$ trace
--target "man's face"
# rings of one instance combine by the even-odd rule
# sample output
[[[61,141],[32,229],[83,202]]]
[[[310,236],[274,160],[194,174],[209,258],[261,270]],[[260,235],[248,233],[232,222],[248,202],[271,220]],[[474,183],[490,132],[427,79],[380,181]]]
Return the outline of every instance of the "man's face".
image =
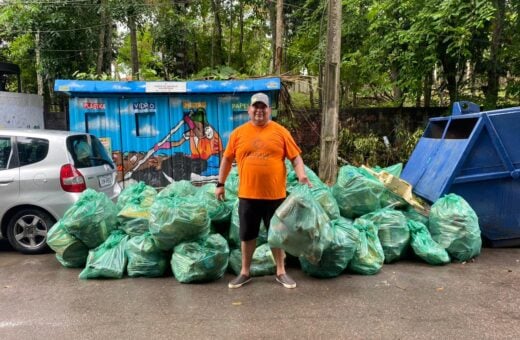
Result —
[[[264,104],[265,103],[257,102],[249,107],[248,112],[251,121],[254,125],[259,126],[263,126],[268,123],[269,119],[270,119],[271,109]]]

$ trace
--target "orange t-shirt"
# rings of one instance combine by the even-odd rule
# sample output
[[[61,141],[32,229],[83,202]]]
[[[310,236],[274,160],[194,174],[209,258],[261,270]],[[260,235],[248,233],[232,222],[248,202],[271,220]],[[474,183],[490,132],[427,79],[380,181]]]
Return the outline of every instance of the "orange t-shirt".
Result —
[[[250,122],[241,125],[232,132],[223,157],[237,160],[238,165],[239,183],[238,197],[242,198],[259,199],[281,199],[286,197],[286,177],[285,158],[293,159],[299,155],[301,151],[287,129],[273,121],[269,121],[265,126],[259,127]]]

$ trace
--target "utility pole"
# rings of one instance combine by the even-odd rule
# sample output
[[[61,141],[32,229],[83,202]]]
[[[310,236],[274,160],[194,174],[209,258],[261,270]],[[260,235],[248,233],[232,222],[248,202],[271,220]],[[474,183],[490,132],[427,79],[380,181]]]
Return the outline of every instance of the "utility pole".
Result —
[[[283,0],[277,0],[276,5],[276,19],[275,42],[274,65],[274,71],[276,75],[281,75],[282,57],[282,47],[284,27],[283,16]]]
[[[342,4],[341,0],[329,0],[328,15],[326,60],[324,68],[324,88],[321,133],[319,176],[325,183],[330,185],[335,183],[337,174],[338,136],[339,91],[341,38]]]
[[[41,53],[40,30],[38,29],[36,33],[35,40],[35,44],[36,64],[37,86],[37,94],[41,96],[43,96],[44,92],[43,85],[44,87],[43,81],[42,68],[41,57]]]

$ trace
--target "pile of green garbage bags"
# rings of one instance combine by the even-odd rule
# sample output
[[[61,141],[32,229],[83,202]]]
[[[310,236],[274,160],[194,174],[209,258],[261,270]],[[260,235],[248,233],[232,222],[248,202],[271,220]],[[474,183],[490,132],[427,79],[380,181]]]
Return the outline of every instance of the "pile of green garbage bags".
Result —
[[[324,184],[310,168],[304,167],[313,187],[300,184],[290,162],[286,162],[288,196],[276,211],[271,221],[269,231],[262,223],[251,265],[251,276],[271,275],[276,273],[276,265],[271,248],[280,248],[297,259],[304,273],[317,278],[332,278],[347,272],[365,275],[377,274],[384,265],[408,258],[415,258],[432,265],[442,265],[455,261],[466,261],[479,255],[482,244],[477,215],[462,197],[452,194],[443,197],[433,204],[429,216],[424,216],[402,200],[397,199],[378,179],[365,169],[348,165],[340,168],[337,182],[331,187]],[[228,271],[239,275],[242,266],[238,213],[238,172],[233,168],[225,184],[226,202],[217,201],[214,184],[195,186],[188,181],[176,181],[159,191],[143,182],[132,184],[124,189],[115,204],[104,194],[87,188],[78,200],[51,229],[47,236],[47,244],[55,251],[57,260],[65,267],[83,269],[78,276],[82,279],[136,277],[160,277],[171,275],[181,283],[206,282],[220,279]],[[388,168],[374,168],[375,172],[386,171],[398,177],[403,165],[398,164]]]

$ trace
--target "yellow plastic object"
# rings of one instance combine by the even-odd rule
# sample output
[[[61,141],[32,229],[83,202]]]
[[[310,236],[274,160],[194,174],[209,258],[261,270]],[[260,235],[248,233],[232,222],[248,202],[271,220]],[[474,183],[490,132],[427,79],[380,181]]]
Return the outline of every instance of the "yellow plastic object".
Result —
[[[377,172],[370,168],[363,165],[361,167],[367,171],[372,175],[378,179],[386,188],[396,195],[402,198],[421,214],[428,216],[429,214],[429,206],[423,201],[412,193],[413,186],[405,181],[383,170]]]

